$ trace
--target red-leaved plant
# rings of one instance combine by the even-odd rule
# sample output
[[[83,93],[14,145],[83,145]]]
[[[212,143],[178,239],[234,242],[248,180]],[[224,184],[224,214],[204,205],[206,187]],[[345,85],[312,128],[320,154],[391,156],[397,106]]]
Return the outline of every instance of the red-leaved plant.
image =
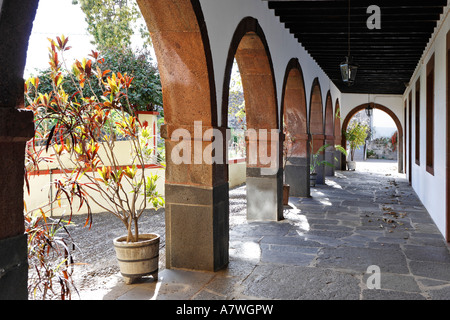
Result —
[[[88,213],[86,224],[92,222],[91,205],[94,203],[105,211],[114,214],[126,226],[128,243],[139,241],[138,221],[146,208],[157,208],[164,205],[164,200],[156,190],[157,175],[145,175],[147,139],[151,134],[146,122],[141,123],[134,112],[126,94],[134,79],[125,74],[113,73],[109,70],[102,70],[102,59],[98,52],[92,51],[88,58],[74,63],[70,73],[67,69],[63,54],[71,48],[67,46],[68,38],[62,36],[50,41],[49,53],[52,87],[51,92],[40,92],[39,78],[31,78],[25,82],[25,94],[28,104],[26,108],[34,111],[36,135],[28,144],[26,157],[27,187],[29,176],[43,169],[43,164],[56,166],[61,175],[52,181],[52,187],[54,191],[53,202],[61,207],[61,200],[66,200],[70,209],[70,213],[85,206]],[[130,153],[129,163],[125,165],[119,161],[116,143],[118,139],[128,142]],[[96,93],[101,88],[101,94]],[[48,203],[48,208],[54,204]],[[41,206],[41,212],[46,210]]]
[[[74,249],[74,244],[66,227],[67,222],[61,219],[55,219],[48,217],[44,214],[27,214],[25,217],[25,231],[28,236],[28,262],[31,267],[29,272],[28,287],[30,298],[39,298],[43,300],[50,298],[58,297],[62,300],[71,299],[73,289],[78,292],[73,280],[72,276],[74,269],[74,262],[72,252]]]

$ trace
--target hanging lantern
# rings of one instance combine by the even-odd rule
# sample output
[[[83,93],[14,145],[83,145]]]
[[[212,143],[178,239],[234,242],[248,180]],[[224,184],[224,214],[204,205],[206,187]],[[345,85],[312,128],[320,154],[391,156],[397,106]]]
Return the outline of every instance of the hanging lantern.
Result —
[[[352,59],[347,56],[345,61],[340,64],[340,65],[342,80],[349,86],[353,85],[355,81],[358,67],[357,63],[353,63]]]
[[[350,0],[348,0],[348,50],[348,54],[346,57],[345,61],[340,64],[341,74],[343,82],[350,86],[354,84],[358,67],[357,63],[353,63],[353,60],[350,54],[350,8],[351,10]]]
[[[369,103],[365,110],[366,114],[369,118],[372,116],[373,112],[373,106]]]

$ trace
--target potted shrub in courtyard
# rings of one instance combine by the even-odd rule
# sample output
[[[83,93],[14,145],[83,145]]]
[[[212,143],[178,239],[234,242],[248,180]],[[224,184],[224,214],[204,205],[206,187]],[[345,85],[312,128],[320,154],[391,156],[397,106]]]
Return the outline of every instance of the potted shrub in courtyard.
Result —
[[[124,225],[127,234],[113,240],[119,263],[120,270],[127,284],[142,276],[152,274],[157,279],[159,247],[159,234],[141,233],[138,222],[146,209],[155,209],[164,205],[164,200],[156,189],[157,175],[148,175],[145,171],[145,137],[150,137],[151,133],[146,123],[141,123],[135,115],[127,95],[133,79],[126,74],[113,73],[109,70],[102,70],[102,59],[97,52],[92,52],[89,59],[74,62],[71,73],[63,70],[62,66],[65,62],[62,56],[69,49],[66,38],[62,36],[50,41],[50,59],[52,86],[52,92],[39,92],[39,78],[33,78],[26,81],[25,92],[28,103],[27,108],[33,111],[35,115],[36,137],[29,142],[26,158],[26,171],[30,172],[42,169],[42,165],[52,163],[61,172],[61,176],[52,180],[53,196],[53,205],[61,205],[61,200],[66,200],[71,214],[77,209],[86,206],[88,211],[87,223],[93,219],[90,205],[94,204],[117,217]],[[116,144],[118,139],[124,141],[129,145],[129,163],[125,165],[120,162]],[[92,89],[94,80],[102,90],[102,94],[97,96]],[[65,89],[69,84],[75,93],[69,95]]]
[[[346,138],[349,145],[350,151],[350,160],[347,161],[347,165],[349,170],[356,170],[356,163],[354,160],[354,156],[356,149],[359,149],[365,142],[366,138],[368,134],[368,125],[361,123],[357,121],[353,121],[347,129],[346,134]]]
[[[330,167],[334,167],[334,165],[329,162],[325,160],[320,160],[319,158],[321,153],[323,153],[327,148],[331,146],[330,144],[326,144],[322,146],[314,153],[312,152],[313,148],[313,144],[311,140],[310,145],[311,154],[310,159],[310,186],[313,187],[316,185],[317,173],[317,168],[323,165],[329,166]],[[345,155],[347,155],[346,149],[339,145],[335,145],[334,147]],[[335,160],[337,161],[336,157]]]

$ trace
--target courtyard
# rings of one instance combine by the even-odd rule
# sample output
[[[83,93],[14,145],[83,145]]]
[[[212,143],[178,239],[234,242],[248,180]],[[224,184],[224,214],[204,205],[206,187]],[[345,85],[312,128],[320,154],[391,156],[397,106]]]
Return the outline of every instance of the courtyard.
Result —
[[[246,220],[246,200],[245,185],[230,190],[230,224],[229,247],[230,261],[227,268],[215,273],[165,268],[164,209],[142,219],[142,229],[161,234],[160,266],[158,282],[148,278],[139,283],[126,286],[119,273],[112,245],[112,239],[122,234],[122,228],[109,214],[95,214],[92,229],[74,228],[71,233],[81,250],[76,256],[76,262],[85,263],[77,267],[75,278],[80,295],[73,294],[72,299],[91,300],[356,300],[450,300],[450,251],[442,235],[419,200],[403,174],[397,173],[396,161],[369,160],[364,162],[358,162],[356,171],[336,171],[335,177],[327,177],[326,184],[311,189],[311,198],[290,198],[289,205],[283,208],[284,219],[279,222],[250,222]],[[370,273],[374,267],[379,271],[378,286],[373,287],[375,274]],[[83,225],[84,216],[74,218]]]

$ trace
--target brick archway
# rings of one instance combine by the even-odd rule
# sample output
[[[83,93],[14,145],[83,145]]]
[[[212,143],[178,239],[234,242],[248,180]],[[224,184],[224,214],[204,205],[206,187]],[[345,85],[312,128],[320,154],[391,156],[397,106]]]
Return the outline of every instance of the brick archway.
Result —
[[[307,106],[303,74],[299,61],[295,57],[287,63],[283,85],[281,107],[281,113],[283,117],[283,123],[291,138],[289,142],[292,146],[288,148],[287,160],[285,168],[285,180],[286,184],[290,185],[290,195],[298,197],[310,197],[309,178],[309,141],[307,115]]]
[[[0,21],[0,45],[2,56],[0,86],[0,148],[5,151],[0,154],[0,160],[5,165],[0,192],[0,246],[3,252],[11,252],[11,256],[4,256],[0,266],[6,272],[1,278],[2,293],[7,294],[9,299],[27,299],[27,254],[23,215],[23,167],[25,143],[33,134],[33,118],[31,112],[20,112],[16,110],[23,105],[23,73],[26,61],[27,46],[39,0],[23,2],[6,0],[2,2]],[[138,3],[150,31],[158,61],[163,89],[164,108],[166,121],[162,134],[166,141],[166,150],[170,151],[175,143],[171,138],[173,130],[181,127],[189,131],[193,137],[194,121],[202,121],[202,131],[217,127],[217,109],[215,84],[207,30],[199,0],[180,0],[169,2],[161,0],[149,1],[139,0]],[[228,264],[228,184],[223,164],[193,164],[173,165],[168,156],[165,187],[166,201],[166,267],[216,271]],[[199,229],[202,235],[202,247],[198,246]]]
[[[325,143],[324,121],[323,110],[322,94],[319,79],[315,78],[312,84],[310,98],[309,126],[309,130],[311,137],[312,143],[312,148],[311,152],[316,153]],[[317,167],[316,170],[317,174],[316,183],[321,184],[325,184],[325,169],[324,165]],[[324,152],[319,155],[319,160],[324,160]]]
[[[324,124],[323,111],[322,96],[320,84],[319,79],[315,78],[313,81],[311,89],[310,100],[309,126],[309,131],[311,135],[316,136],[320,136],[323,140],[324,132]],[[313,149],[316,150],[316,148]]]
[[[247,122],[247,127],[257,129],[279,129],[276,89],[276,85],[273,68],[272,59],[264,33],[256,18],[246,17],[237,26],[230,44],[226,63],[222,95],[222,125],[227,126],[228,110],[229,88],[231,73],[234,59],[236,59],[241,76],[244,94]]]
[[[334,128],[335,144],[340,144],[341,142],[341,119],[340,104],[339,99],[336,99],[335,107],[334,120]]]
[[[341,126],[341,119],[340,104],[339,99],[336,99],[334,117],[334,138],[335,136],[334,144],[336,145],[340,145],[342,140],[341,133],[342,135]],[[341,152],[337,151],[335,155],[335,159],[338,159],[336,163],[335,168],[340,169],[342,169],[342,162],[346,163],[345,162],[345,156]]]
[[[228,100],[230,79],[233,62],[236,58],[241,77],[244,94],[247,129],[246,137],[247,147],[247,175],[246,179],[247,197],[247,219],[252,220],[282,220],[282,176],[280,143],[281,139],[276,91],[276,85],[270,52],[264,32],[256,19],[252,17],[246,17],[238,24],[231,41],[228,53],[224,78],[222,104],[222,125],[228,124]],[[268,163],[263,163],[261,154],[264,154],[275,160],[275,169],[268,173],[264,170],[268,168]],[[262,135],[263,130],[267,136]],[[272,160],[269,166],[273,165]]]
[[[307,140],[308,130],[306,98],[304,83],[303,73],[300,65],[298,59],[294,58],[289,61],[289,62],[286,68],[283,86],[281,108],[281,113],[283,116],[284,123],[287,127],[287,129],[293,137],[302,140]],[[302,144],[295,147],[292,153],[293,156],[306,156],[307,151],[306,146]]]
[[[27,46],[39,0],[23,2],[4,0],[1,7],[0,26],[1,76],[0,81],[0,148],[5,151],[0,154],[0,161],[5,165],[0,192],[0,246],[3,252],[10,252],[11,256],[2,257],[0,268],[6,271],[0,280],[3,288],[8,287],[2,293],[8,294],[8,299],[27,299],[27,254],[23,215],[23,167],[25,143],[33,134],[33,117],[31,112],[20,112],[16,110],[23,105],[23,73],[26,61]],[[171,140],[173,130],[182,127],[193,135],[194,121],[202,121],[202,131],[217,127],[217,105],[213,70],[207,30],[199,0],[180,0],[169,2],[161,0],[149,1],[139,0],[138,3],[150,31],[158,60],[162,83],[165,117],[166,122],[162,134],[166,141],[166,149],[169,153],[175,143]],[[165,191],[166,197],[166,267],[215,271],[228,265],[228,184],[224,164],[193,164],[173,165],[169,158],[167,163]],[[202,236],[202,246],[198,246],[199,229]]]
[[[398,172],[403,174],[403,157],[404,159],[403,150],[403,130],[400,121],[393,111],[387,107],[379,104],[373,103],[372,107],[381,110],[387,113],[393,120],[396,125],[398,134]],[[345,147],[347,144],[345,132],[346,132],[348,125],[351,119],[354,115],[367,107],[367,104],[363,104],[353,108],[347,115],[342,124],[341,139],[341,145]],[[345,170],[346,165],[344,160],[342,163],[342,170]]]
[[[166,267],[213,271],[219,270],[228,264],[228,216],[229,212],[227,167],[225,162],[226,152],[225,133],[221,136],[222,162],[210,164],[204,161],[198,163],[196,156],[204,151],[211,143],[211,138],[205,138],[204,132],[213,128],[223,133],[223,129],[218,127],[216,93],[211,52],[207,30],[199,0],[179,0],[175,1],[155,0],[137,0],[149,30],[157,58],[163,91],[163,99],[165,122],[161,130],[161,136],[165,139],[167,164],[166,169],[165,195],[166,199]],[[191,159],[189,163],[173,164],[170,156],[175,147],[179,144],[180,137],[173,133],[179,129],[188,130],[191,140],[181,142],[188,144],[191,151]],[[195,137],[196,132],[201,132],[201,137]],[[214,136],[216,142],[219,137]]]
[[[329,90],[326,97],[325,110],[325,121],[324,125],[325,143],[330,145],[325,152],[325,160],[330,163],[334,163],[335,149],[334,151],[335,131],[334,127],[335,123],[333,109],[333,104],[331,94]],[[325,169],[325,176],[334,176],[334,167],[326,166]]]
[[[328,91],[326,100],[325,109],[325,126],[324,124],[326,140],[333,140],[334,138],[334,124],[333,105],[331,95],[332,94]]]

